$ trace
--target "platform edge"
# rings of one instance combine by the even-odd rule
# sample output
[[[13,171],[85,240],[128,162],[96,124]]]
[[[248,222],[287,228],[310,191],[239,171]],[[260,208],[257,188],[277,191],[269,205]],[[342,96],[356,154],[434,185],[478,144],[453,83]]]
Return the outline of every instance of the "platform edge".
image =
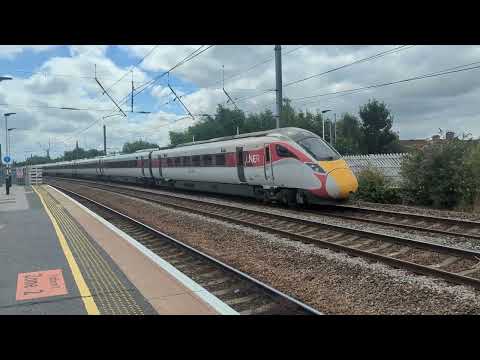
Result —
[[[56,220],[51,213],[43,197],[33,185],[32,188],[39,198],[46,212],[49,217],[61,246],[61,247],[71,271],[75,282],[79,291],[86,310],[88,315],[99,315],[100,313],[96,304],[86,283],[75,259],[61,230]]]
[[[160,267],[194,293],[221,315],[239,315],[239,313],[198,284],[159,256],[144,246],[127,234],[92,211],[74,199],[55,188],[47,184],[48,187],[59,193],[74,203],[104,225],[121,237]]]

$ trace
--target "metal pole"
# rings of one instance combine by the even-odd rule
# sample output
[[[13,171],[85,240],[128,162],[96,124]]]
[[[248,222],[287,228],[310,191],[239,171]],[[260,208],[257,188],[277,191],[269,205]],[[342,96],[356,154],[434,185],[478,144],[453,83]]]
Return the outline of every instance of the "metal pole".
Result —
[[[134,89],[133,74],[133,70],[131,71],[132,75],[132,89],[131,104],[131,111],[133,114],[133,103],[134,99],[133,101],[134,95]]]
[[[103,132],[104,148],[104,153],[105,157],[107,155],[106,144],[106,127],[107,126],[103,125]]]
[[[337,137],[336,133],[337,135],[336,130],[336,121],[337,123],[336,117],[336,113],[334,113],[334,120],[335,118],[334,122],[335,120],[334,125],[334,145],[336,145],[336,138]]]
[[[7,131],[8,126],[7,123],[8,125],[8,120],[6,119],[8,119],[6,115],[4,115],[5,119],[5,137],[6,141],[5,143],[6,145],[5,154],[8,155],[8,129]]]
[[[324,141],[325,139],[325,131],[324,122],[324,118],[322,115],[322,137]]]
[[[3,185],[3,167],[2,152],[2,148],[0,143],[0,185]]]
[[[333,122],[329,121],[329,143],[332,144],[332,123]]]
[[[281,51],[281,45],[275,45],[275,59],[276,81],[276,107],[277,109],[276,128],[280,128],[280,120],[282,108],[282,74]]]
[[[7,121],[7,117],[8,116],[4,115],[5,119],[5,134],[6,140],[5,144],[6,149],[5,150],[5,154],[8,155],[8,132],[7,127],[8,129]],[[5,164],[5,178],[6,194],[9,195],[9,188],[8,169],[8,164]]]

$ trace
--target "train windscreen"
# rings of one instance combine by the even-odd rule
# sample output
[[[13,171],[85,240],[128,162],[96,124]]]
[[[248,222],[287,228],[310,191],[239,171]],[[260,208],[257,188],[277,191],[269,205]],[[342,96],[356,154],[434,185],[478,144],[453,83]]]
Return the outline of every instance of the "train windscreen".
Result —
[[[288,137],[298,144],[306,151],[318,161],[333,160],[341,159],[341,155],[329,144],[320,138],[319,136],[312,132],[303,129],[290,127],[286,128],[276,129],[275,132]]]
[[[327,160],[335,160],[340,159],[341,156],[332,148],[326,143],[319,138],[315,137],[309,137],[297,141],[297,143],[318,161]]]

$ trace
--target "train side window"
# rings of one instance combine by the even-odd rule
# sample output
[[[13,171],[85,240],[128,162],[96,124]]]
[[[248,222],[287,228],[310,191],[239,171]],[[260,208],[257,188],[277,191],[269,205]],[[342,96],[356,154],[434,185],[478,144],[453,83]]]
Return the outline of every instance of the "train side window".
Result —
[[[199,155],[195,155],[193,156],[192,157],[192,165],[195,166],[200,166],[200,157]]]
[[[286,148],[284,146],[276,144],[276,151],[278,156],[287,158],[285,157],[297,158],[297,156],[295,155]]]
[[[181,165],[181,157],[175,157],[175,165],[176,167],[180,167]]]
[[[168,167],[172,167],[174,166],[173,161],[173,159],[171,158],[167,158],[167,165]]]
[[[211,166],[213,163],[213,159],[212,155],[206,154],[208,155],[203,155],[203,165],[206,166]]]
[[[183,166],[187,167],[191,165],[190,162],[190,157],[188,156],[183,156]]]
[[[270,150],[268,144],[265,148],[265,160],[266,162],[270,162]]]
[[[225,166],[226,162],[226,159],[225,154],[216,154],[215,159],[217,167],[218,166]]]

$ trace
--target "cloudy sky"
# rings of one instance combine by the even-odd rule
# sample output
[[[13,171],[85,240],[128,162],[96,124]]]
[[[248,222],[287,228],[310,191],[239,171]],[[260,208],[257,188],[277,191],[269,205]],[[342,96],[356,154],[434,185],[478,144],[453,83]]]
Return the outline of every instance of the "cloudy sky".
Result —
[[[52,157],[74,148],[76,139],[81,147],[102,149],[102,122],[107,125],[108,149],[119,150],[124,142],[141,138],[164,145],[168,144],[168,131],[183,129],[194,123],[169,90],[170,85],[193,114],[213,113],[217,104],[227,102],[221,88],[223,65],[225,77],[225,87],[241,109],[247,112],[274,110],[275,94],[272,90],[275,86],[274,46],[263,45],[235,46],[223,45],[205,46],[198,51],[206,50],[149,86],[143,86],[201,47],[199,45],[25,46],[0,46],[0,76],[10,76],[14,79],[0,82],[0,113],[15,112],[9,119],[8,127],[17,127],[11,132],[12,154],[19,162],[31,154],[44,154],[50,140]],[[442,129],[470,133],[476,137],[480,136],[480,119],[477,115],[480,96],[480,68],[458,71],[480,65],[480,46],[448,46],[408,45],[360,46],[284,45],[282,49],[284,96],[293,99],[292,105],[297,109],[314,111],[328,109],[338,114],[346,112],[358,113],[359,106],[374,97],[388,104],[394,115],[394,127],[401,139],[426,138]],[[127,112],[128,117],[120,116],[112,101],[104,94],[95,80],[95,71],[98,79],[116,101],[120,102],[131,91],[132,73],[135,89],[145,89],[134,98],[134,113]],[[342,91],[402,80],[449,69],[458,72],[348,93]],[[295,82],[390,50],[381,56],[301,81]],[[2,115],[0,141],[4,150],[5,126]],[[130,100],[120,104],[125,111],[130,110]],[[80,109],[75,111],[60,109],[66,107]]]

